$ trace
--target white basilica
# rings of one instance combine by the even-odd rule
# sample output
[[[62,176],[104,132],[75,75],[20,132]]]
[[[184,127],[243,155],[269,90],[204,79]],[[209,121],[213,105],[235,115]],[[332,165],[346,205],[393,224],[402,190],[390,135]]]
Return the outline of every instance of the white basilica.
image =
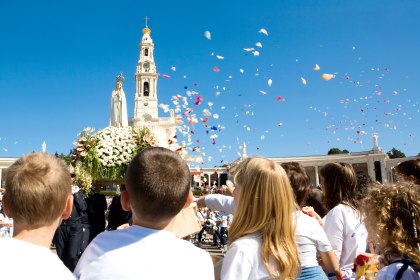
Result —
[[[151,31],[148,27],[146,17],[146,26],[142,31],[143,35],[140,43],[139,58],[136,69],[135,79],[136,87],[134,109],[134,118],[126,122],[127,118],[127,113],[125,101],[125,95],[121,85],[125,78],[121,75],[117,76],[117,85],[111,96],[110,126],[120,126],[147,127],[149,128],[159,143],[161,147],[174,148],[174,136],[176,132],[176,126],[175,117],[173,111],[170,112],[170,116],[165,118],[158,116],[158,101],[157,86],[158,76],[154,59],[154,46],[153,41],[150,35]]]

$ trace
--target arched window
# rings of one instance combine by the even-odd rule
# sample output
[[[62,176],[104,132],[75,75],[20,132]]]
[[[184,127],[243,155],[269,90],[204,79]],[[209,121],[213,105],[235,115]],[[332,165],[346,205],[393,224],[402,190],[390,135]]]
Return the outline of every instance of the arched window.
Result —
[[[148,56],[148,48],[145,48],[144,53],[145,56]]]
[[[149,84],[148,82],[144,82],[143,87],[143,96],[149,96]]]

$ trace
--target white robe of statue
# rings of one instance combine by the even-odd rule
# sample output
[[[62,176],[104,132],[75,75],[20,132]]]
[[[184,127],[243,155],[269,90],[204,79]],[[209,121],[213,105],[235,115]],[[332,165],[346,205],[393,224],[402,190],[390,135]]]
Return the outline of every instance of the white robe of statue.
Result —
[[[124,92],[122,88],[122,81],[118,79],[115,89],[112,93],[111,100],[110,126],[119,127],[127,127],[128,125],[128,120],[126,104],[126,100]]]

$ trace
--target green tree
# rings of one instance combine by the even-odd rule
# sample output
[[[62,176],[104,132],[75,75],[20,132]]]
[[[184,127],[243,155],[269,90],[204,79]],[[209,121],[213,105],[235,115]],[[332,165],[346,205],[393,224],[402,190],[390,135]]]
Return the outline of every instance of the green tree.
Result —
[[[348,150],[344,149],[345,150],[341,150],[338,148],[332,148],[328,151],[328,155],[341,154],[348,154],[349,152]]]
[[[404,153],[394,147],[388,152],[387,153],[387,154],[391,159],[396,158],[404,158],[407,156]]]

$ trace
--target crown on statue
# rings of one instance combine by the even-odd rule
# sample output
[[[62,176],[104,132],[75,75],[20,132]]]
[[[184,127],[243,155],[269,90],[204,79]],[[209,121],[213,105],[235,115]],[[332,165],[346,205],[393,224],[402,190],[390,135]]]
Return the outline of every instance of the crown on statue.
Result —
[[[119,82],[123,83],[125,78],[124,77],[122,74],[123,73],[120,74],[117,76],[116,77],[117,82]]]

